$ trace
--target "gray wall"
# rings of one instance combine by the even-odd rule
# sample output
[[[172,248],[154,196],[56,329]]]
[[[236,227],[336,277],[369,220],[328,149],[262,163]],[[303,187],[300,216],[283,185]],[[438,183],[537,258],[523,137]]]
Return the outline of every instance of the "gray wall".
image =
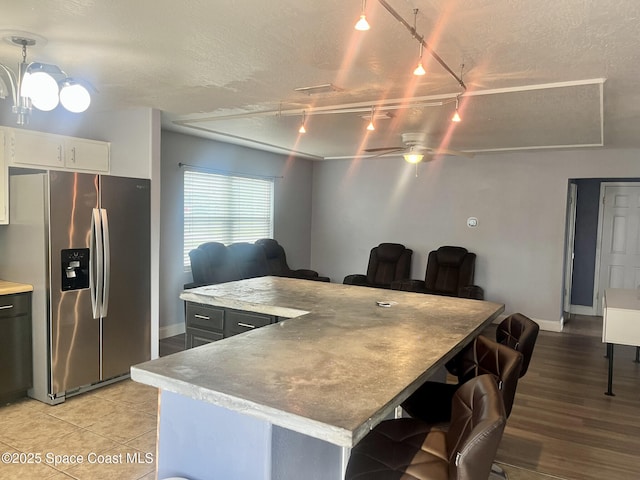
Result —
[[[185,283],[191,282],[191,273],[185,273],[183,266],[183,170],[177,164],[182,163],[224,171],[275,177],[274,208],[274,237],[284,246],[289,264],[293,268],[308,268],[310,264],[311,203],[312,165],[310,161],[231,145],[163,130],[161,145],[162,179],[160,269],[160,337],[177,332],[177,328],[183,327],[184,317],[183,304],[178,297]]]
[[[472,159],[449,157],[420,165],[417,179],[414,169],[399,158],[381,158],[356,161],[341,160],[316,162],[314,166],[313,187],[312,267],[338,281],[348,274],[365,272],[370,247],[386,241],[399,242],[414,250],[413,277],[423,279],[428,251],[443,245],[462,245],[477,254],[476,283],[485,289],[486,299],[506,304],[506,313],[520,311],[543,323],[546,328],[557,329],[561,328],[565,226],[568,182],[571,178],[637,177],[640,172],[637,150],[580,149],[572,151],[548,151],[478,155]],[[478,217],[479,226],[472,230],[466,226],[466,219],[471,216]]]

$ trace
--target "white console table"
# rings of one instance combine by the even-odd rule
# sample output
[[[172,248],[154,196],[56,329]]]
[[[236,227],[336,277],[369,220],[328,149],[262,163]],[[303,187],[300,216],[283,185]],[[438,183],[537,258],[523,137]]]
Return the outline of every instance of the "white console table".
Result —
[[[612,387],[614,344],[636,346],[636,362],[638,357],[640,342],[640,290],[632,289],[606,289],[604,296],[603,335],[601,340],[607,344],[607,355],[609,364],[608,379],[608,387],[606,395],[613,396]]]

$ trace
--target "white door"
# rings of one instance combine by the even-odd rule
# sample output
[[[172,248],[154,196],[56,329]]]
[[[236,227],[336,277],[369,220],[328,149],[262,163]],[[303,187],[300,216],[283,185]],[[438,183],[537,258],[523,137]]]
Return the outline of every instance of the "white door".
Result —
[[[604,186],[604,200],[602,220],[601,249],[597,301],[597,314],[602,316],[602,303],[603,293],[606,288],[619,288],[634,289],[640,286],[640,186]]]

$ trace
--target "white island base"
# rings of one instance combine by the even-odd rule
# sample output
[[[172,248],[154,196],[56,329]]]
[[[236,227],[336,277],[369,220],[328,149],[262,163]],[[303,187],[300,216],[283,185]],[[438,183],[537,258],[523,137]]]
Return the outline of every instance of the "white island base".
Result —
[[[232,480],[327,480],[342,480],[350,449],[280,427],[263,420],[208,403],[196,400],[168,391],[161,391],[157,467],[158,478],[183,477],[193,480],[217,479]]]

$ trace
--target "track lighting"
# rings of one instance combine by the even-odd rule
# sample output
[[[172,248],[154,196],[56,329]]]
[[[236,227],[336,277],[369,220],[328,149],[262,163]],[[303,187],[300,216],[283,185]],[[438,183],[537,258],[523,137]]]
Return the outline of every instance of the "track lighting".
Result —
[[[0,72],[3,70],[9,81],[9,87],[6,91],[11,90],[13,103],[12,111],[17,115],[16,124],[21,125],[27,124],[33,107],[43,111],[51,111],[61,103],[65,109],[75,113],[84,112],[88,107],[91,101],[89,91],[76,80],[69,78],[64,71],[55,65],[34,62],[26,63],[27,47],[37,44],[35,39],[19,35],[12,35],[6,40],[22,48],[22,61],[18,66],[18,74],[14,73],[10,68],[0,63]]]
[[[417,76],[422,76],[426,74],[426,70],[424,68],[422,63],[423,49],[423,42],[421,37],[418,38],[419,44],[419,61],[417,66],[412,73]],[[418,9],[413,9],[414,17],[414,27],[413,25],[414,39],[417,34],[417,29],[416,31],[417,23],[417,19]]]
[[[459,97],[460,96],[456,97],[456,101],[455,112],[453,116],[452,117],[451,121],[457,123],[461,122],[461,118],[459,114]]]
[[[371,116],[370,121],[367,127],[368,132],[369,131],[373,131],[375,130],[375,126],[373,122],[374,118],[374,113],[375,109],[376,108],[372,107],[371,112]]]
[[[423,39],[418,34],[416,28],[418,20],[418,9],[414,7],[413,12],[413,38],[417,38],[418,42],[420,45],[420,53],[418,56],[418,65],[413,72],[414,75],[421,76],[426,74],[427,72],[422,65],[422,43]]]
[[[419,35],[414,26],[412,26],[394,9],[389,4],[386,0],[378,0],[378,3],[381,5],[397,20],[411,33],[412,37],[416,39],[439,64],[454,78],[465,91],[467,88],[462,79],[458,77],[444,61],[425,41],[423,36]],[[417,8],[414,11],[414,18],[417,13]],[[414,22],[415,24],[415,17]]]
[[[424,68],[422,64],[422,60],[423,46],[421,42],[420,44],[419,57],[419,62],[416,68],[414,69],[413,74],[417,76],[422,76],[426,74],[426,70]]]
[[[355,29],[359,31],[366,31],[370,29],[370,26],[366,19],[365,11],[366,9],[366,0],[363,0],[360,18],[356,24]]]
[[[298,132],[301,134],[307,133],[306,132],[305,124],[306,122],[306,112],[303,111],[303,115],[302,122],[299,128]]]

